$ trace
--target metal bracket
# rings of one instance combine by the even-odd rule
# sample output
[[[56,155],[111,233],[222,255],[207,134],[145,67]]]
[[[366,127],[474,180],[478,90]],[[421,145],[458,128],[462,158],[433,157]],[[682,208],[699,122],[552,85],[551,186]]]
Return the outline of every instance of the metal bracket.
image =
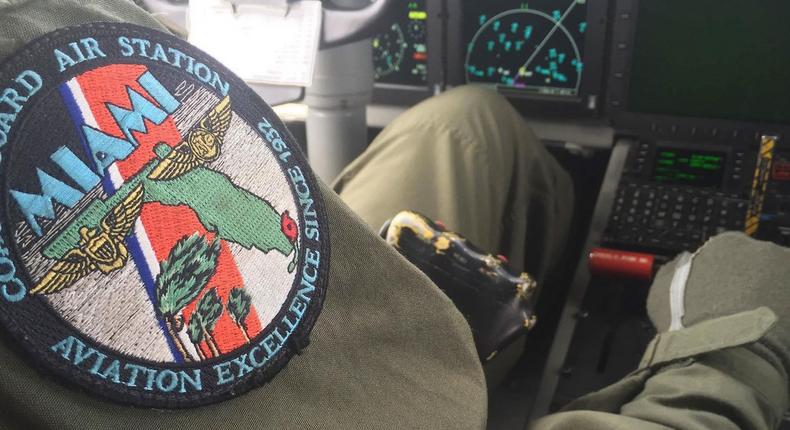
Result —
[[[234,14],[238,14],[238,10],[239,6],[264,6],[271,10],[279,10],[282,12],[281,16],[287,16],[290,9],[290,4],[294,2],[294,0],[231,0],[230,3],[233,9]]]

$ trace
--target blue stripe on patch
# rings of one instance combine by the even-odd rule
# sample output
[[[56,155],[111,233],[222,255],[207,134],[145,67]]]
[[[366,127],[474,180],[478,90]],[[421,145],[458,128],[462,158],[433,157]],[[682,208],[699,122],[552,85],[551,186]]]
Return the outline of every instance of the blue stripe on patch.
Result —
[[[133,232],[126,240],[128,250],[131,256],[134,261],[152,304],[155,308],[157,302],[155,288],[155,280],[148,265],[140,244]],[[174,358],[175,362],[180,363],[184,362],[184,358],[176,347],[175,342],[170,335],[165,321],[161,318],[156,318],[167,342],[169,348]]]
[[[78,138],[86,155],[90,156],[91,152],[84,134],[81,128],[85,121],[84,117],[68,85],[68,81],[60,85],[59,90],[62,99],[66,108],[70,115],[75,126]],[[96,170],[96,165],[92,167]],[[98,172],[100,177],[102,172]]]
[[[151,304],[155,308],[157,302],[155,292],[155,280],[148,265],[140,244],[137,238],[132,234],[126,240],[127,247],[138,270],[141,279],[146,288]],[[60,85],[59,90],[62,99],[74,124],[83,149],[88,156],[91,153],[87,140],[82,130],[82,126],[86,123],[84,117],[67,82]],[[156,319],[163,333],[175,362],[180,363],[185,362],[183,358],[170,335],[165,321],[160,318]],[[101,180],[102,186],[108,197],[114,195],[117,191],[108,173],[102,172]]]

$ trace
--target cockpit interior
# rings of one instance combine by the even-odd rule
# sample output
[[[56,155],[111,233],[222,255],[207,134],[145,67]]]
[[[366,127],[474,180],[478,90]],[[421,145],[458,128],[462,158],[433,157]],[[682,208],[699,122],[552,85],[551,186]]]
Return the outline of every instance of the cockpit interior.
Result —
[[[571,400],[615,382],[637,367],[642,351],[654,334],[643,309],[651,272],[642,277],[602,270],[591,274],[590,259],[597,253],[627,260],[630,253],[653,256],[657,265],[684,251],[693,251],[713,235],[726,230],[746,231],[758,238],[790,247],[790,147],[780,142],[790,123],[787,81],[790,58],[779,53],[790,40],[784,20],[790,12],[786,3],[778,2],[660,1],[618,0],[516,1],[512,0],[435,2],[426,0],[405,2],[373,40],[376,82],[370,120],[394,106],[408,106],[448,87],[466,84],[493,86],[513,103],[572,175],[578,191],[574,251],[566,260],[568,271],[550,297],[541,297],[537,308],[543,322],[531,333],[519,366],[491,393],[489,428],[520,428],[528,421],[558,409]],[[779,139],[770,157],[761,151],[767,140]],[[766,157],[773,159],[766,172]]]
[[[505,97],[570,176],[575,188],[571,229],[558,270],[547,277],[533,309],[538,322],[511,353],[516,364],[488,388],[488,429],[523,429],[534,420],[557,411],[575,399],[615,383],[637,368],[644,351],[656,333],[644,308],[657,269],[683,252],[692,252],[721,232],[736,231],[790,248],[790,54],[790,2],[777,0],[378,0],[325,0],[321,41],[310,87],[249,82],[253,89],[274,109],[303,148],[316,174],[329,184],[398,116],[430,98],[464,85],[487,87]],[[178,35],[188,36],[187,0],[139,0],[135,2],[152,13]],[[363,14],[350,20],[343,15]]]
[[[561,274],[551,277],[550,294],[541,294],[536,309],[541,322],[528,336],[518,365],[495,387],[489,387],[489,429],[517,429],[583,395],[611,384],[633,370],[654,333],[643,307],[655,268],[683,251],[693,251],[719,232],[734,230],[790,247],[790,146],[784,139],[790,137],[790,57],[781,53],[790,43],[790,6],[785,2],[646,0],[399,0],[374,21],[363,44],[354,48],[372,57],[369,66],[374,81],[364,105],[364,142],[351,144],[346,134],[329,148],[313,147],[311,132],[312,88],[294,90],[287,94],[262,92],[305,147],[312,161],[316,151],[345,153],[335,166],[314,167],[324,180],[330,180],[399,114],[428,98],[463,84],[490,87],[506,97],[570,174],[576,187],[574,225]],[[319,63],[315,80],[331,79],[332,70],[342,75],[342,66],[323,70]],[[177,3],[142,1],[143,6],[155,9],[177,9]],[[358,145],[350,150],[337,149],[344,145]]]

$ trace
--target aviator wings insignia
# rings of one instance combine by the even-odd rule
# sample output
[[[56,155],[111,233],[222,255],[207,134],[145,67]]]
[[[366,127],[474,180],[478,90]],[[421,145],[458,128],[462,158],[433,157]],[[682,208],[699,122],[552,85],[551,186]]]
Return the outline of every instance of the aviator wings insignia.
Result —
[[[122,201],[111,210],[102,220],[99,227],[90,228],[82,227],[79,231],[81,238],[78,246],[68,251],[62,259],[55,263],[49,271],[29,293],[33,294],[51,294],[69,288],[81,279],[97,270],[104,274],[110,273],[123,267],[128,260],[129,254],[124,242],[125,238],[131,231],[141,212],[144,200],[144,189],[141,183]]]
[[[170,180],[181,176],[197,167],[216,160],[219,156],[225,135],[230,126],[232,113],[229,95],[225,97],[201,119],[198,126],[189,131],[186,139],[175,146],[169,154],[157,164],[147,177],[152,180]]]

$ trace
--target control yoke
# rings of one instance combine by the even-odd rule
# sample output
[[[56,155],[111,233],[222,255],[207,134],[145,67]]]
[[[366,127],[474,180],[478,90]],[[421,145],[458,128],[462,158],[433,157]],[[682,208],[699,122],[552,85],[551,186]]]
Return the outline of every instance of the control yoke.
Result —
[[[344,5],[340,6],[341,0],[330,0],[323,3],[323,21],[321,45],[321,49],[326,49],[366,39],[374,36],[382,21],[387,17],[388,13],[398,2],[391,0],[378,0],[360,9],[350,10]],[[348,0],[343,3],[352,3]],[[339,3],[336,7],[334,3]]]

